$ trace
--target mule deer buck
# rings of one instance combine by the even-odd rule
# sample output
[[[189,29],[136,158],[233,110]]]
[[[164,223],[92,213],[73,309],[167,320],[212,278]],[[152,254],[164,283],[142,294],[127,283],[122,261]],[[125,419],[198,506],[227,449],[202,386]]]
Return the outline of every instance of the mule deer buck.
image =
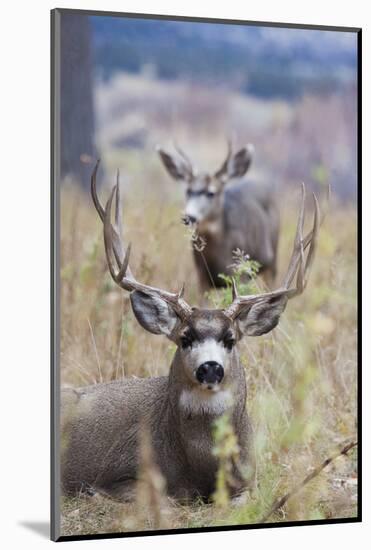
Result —
[[[133,498],[140,459],[138,451],[141,429],[145,425],[150,437],[154,456],[166,482],[168,494],[179,499],[186,500],[197,498],[209,499],[214,492],[218,463],[213,451],[212,427],[215,420],[228,410],[240,449],[240,464],[235,464],[233,474],[235,483],[231,491],[233,497],[242,493],[248,483],[244,472],[253,466],[250,422],[246,410],[246,386],[244,370],[239,360],[238,343],[245,336],[258,336],[269,332],[277,325],[289,299],[301,294],[307,285],[309,270],[314,257],[319,225],[319,205],[313,193],[314,215],[313,228],[303,237],[305,189],[303,184],[300,210],[292,255],[282,286],[276,290],[255,295],[239,295],[234,284],[232,303],[226,309],[200,309],[190,306],[183,297],[184,286],[177,294],[141,283],[134,276],[129,266],[130,245],[125,249],[121,235],[121,231],[118,183],[113,189],[104,209],[96,194],[97,163],[92,176],[91,191],[96,209],[103,223],[104,243],[107,263],[112,278],[119,287],[130,294],[131,305],[136,319],[144,329],[154,334],[163,334],[177,346],[168,377],[126,379],[63,391],[62,402],[66,412],[62,432],[64,446],[62,456],[62,486],[67,495],[82,491],[97,491],[123,501]],[[113,200],[115,199],[115,224],[111,222]]]
[[[233,155],[230,141],[227,156],[220,168],[213,174],[197,171],[189,159],[181,149],[177,148],[178,155],[172,155],[160,148],[158,150],[161,159],[168,172],[173,178],[186,184],[186,203],[183,220],[186,225],[194,226],[201,242],[205,243],[204,249],[194,246],[193,252],[201,286],[204,291],[212,286],[220,287],[225,285],[219,274],[231,274],[231,266],[233,262],[233,252],[238,248],[260,264],[260,273],[264,273],[267,284],[272,285],[276,275],[276,261],[279,230],[279,216],[273,186],[259,185],[243,179],[252,162],[253,146],[247,145]],[[229,182],[235,182],[228,187]]]

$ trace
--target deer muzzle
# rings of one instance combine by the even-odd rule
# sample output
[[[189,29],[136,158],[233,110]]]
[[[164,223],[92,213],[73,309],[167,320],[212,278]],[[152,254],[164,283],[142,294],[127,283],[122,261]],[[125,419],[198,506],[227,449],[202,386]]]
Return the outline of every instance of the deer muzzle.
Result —
[[[187,214],[182,217],[182,222],[186,225],[191,226],[195,225],[197,221],[196,217],[195,217],[191,215],[187,215]]]
[[[198,381],[202,384],[206,384],[211,389],[215,384],[219,384],[222,380],[224,376],[224,368],[218,363],[214,361],[210,361],[203,363],[197,368],[196,373],[196,377]]]

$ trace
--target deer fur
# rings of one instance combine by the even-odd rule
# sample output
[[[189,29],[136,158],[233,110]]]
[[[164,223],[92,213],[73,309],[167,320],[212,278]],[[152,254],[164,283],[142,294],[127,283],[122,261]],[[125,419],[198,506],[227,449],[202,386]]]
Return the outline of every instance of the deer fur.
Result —
[[[273,185],[261,184],[243,179],[252,162],[253,148],[250,144],[233,155],[230,150],[227,159],[219,170],[214,174],[198,173],[184,153],[173,155],[158,147],[158,151],[161,159],[170,176],[186,185],[186,204],[183,219],[184,223],[194,226],[197,238],[196,243],[193,252],[201,286],[204,291],[212,286],[219,287],[226,285],[218,274],[232,274],[230,265],[234,262],[233,253],[237,248],[260,264],[260,273],[264,274],[268,283],[273,284],[276,274],[277,251],[279,232],[279,215],[275,191]]]
[[[187,501],[199,497],[208,501],[216,489],[218,460],[213,451],[213,428],[215,420],[227,412],[238,441],[240,452],[239,460],[233,463],[233,482],[230,488],[232,498],[239,496],[249,484],[254,468],[251,427],[246,408],[246,383],[244,369],[240,362],[238,349],[241,338],[269,333],[277,325],[289,299],[303,292],[308,282],[308,274],[314,258],[319,224],[319,203],[314,195],[314,228],[304,237],[305,186],[302,186],[302,199],[293,251],[283,284],[276,290],[255,295],[239,296],[234,284],[232,302],[226,309],[201,309],[190,307],[183,298],[184,287],[179,293],[173,293],[141,283],[136,280],[129,267],[130,247],[123,247],[120,228],[119,185],[115,186],[104,209],[98,200],[95,184],[98,162],[92,176],[92,197],[99,216],[103,223],[106,257],[111,276],[120,288],[130,293],[131,306],[136,319],[143,328],[153,334],[165,336],[177,346],[168,376],[140,379],[127,379],[62,391],[61,424],[61,474],[63,491],[67,494],[100,492],[123,501],[133,499],[140,465],[140,439],[143,427],[149,435],[155,461],[165,480],[168,494],[176,498]],[[116,195],[115,228],[111,223],[112,203]]]
[[[245,466],[244,472],[235,469],[234,476],[236,482],[231,495],[239,495],[247,485],[253,470],[253,459],[250,451],[252,446],[250,421],[246,412],[246,385],[244,371],[240,363],[237,348],[223,352],[222,344],[216,344],[224,355],[223,363],[225,374],[222,384],[213,391],[201,387],[194,378],[186,351],[182,350],[179,340],[180,336],[187,327],[179,326],[176,336],[171,336],[179,345],[170,368],[169,376],[141,379],[133,378],[76,389],[66,389],[62,391],[62,402],[67,404],[62,424],[63,430],[62,440],[67,444],[62,457],[62,476],[64,493],[75,494],[81,491],[104,493],[123,501],[133,499],[140,458],[138,454],[141,427],[144,423],[148,427],[156,461],[166,481],[168,495],[181,500],[191,500],[199,497],[208,500],[214,491],[218,462],[212,451],[213,447],[213,421],[228,410],[241,452],[240,459]],[[200,343],[216,342],[233,324],[219,311],[195,310],[189,322]],[[134,305],[134,311],[139,311],[141,305]]]

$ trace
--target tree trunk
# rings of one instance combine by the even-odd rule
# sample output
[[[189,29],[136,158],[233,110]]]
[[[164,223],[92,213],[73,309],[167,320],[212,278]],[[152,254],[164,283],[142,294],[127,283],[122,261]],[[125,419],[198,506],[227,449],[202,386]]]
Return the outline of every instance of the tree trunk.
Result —
[[[97,155],[94,142],[94,126],[92,57],[91,30],[88,16],[77,14],[63,14],[61,18],[61,175],[62,179],[67,176],[71,177],[85,189],[88,189],[91,170],[91,158],[95,159]]]

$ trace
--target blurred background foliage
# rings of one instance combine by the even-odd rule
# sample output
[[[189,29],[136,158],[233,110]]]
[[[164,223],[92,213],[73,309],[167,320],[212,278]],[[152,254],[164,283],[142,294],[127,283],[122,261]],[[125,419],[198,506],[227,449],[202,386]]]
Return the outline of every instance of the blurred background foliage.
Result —
[[[227,502],[221,472],[218,507],[197,503],[189,508],[160,498],[154,525],[176,527],[258,522],[276,498],[302,479],[343,441],[354,436],[356,429],[357,367],[357,233],[356,200],[357,168],[356,35],[349,33],[231,25],[78,16],[67,13],[62,16],[62,26],[71,32],[71,17],[83,18],[86,30],[78,40],[65,43],[64,56],[70,78],[91,74],[91,85],[66,89],[63,101],[72,114],[65,123],[65,141],[72,132],[88,132],[91,145],[74,150],[74,161],[62,172],[61,207],[61,385],[82,386],[129,376],[155,376],[167,374],[175,347],[165,339],[148,334],[139,327],[131,311],[129,297],[112,283],[105,261],[101,225],[87,192],[95,155],[101,155],[103,170],[99,173],[98,190],[104,202],[120,167],[125,240],[133,242],[132,269],[140,280],[175,291],[186,280],[186,299],[192,304],[222,305],[230,299],[230,288],[201,297],[193,261],[189,231],[180,223],[184,189],[166,175],[153,148],[159,143],[170,148],[175,139],[201,169],[216,169],[225,157],[227,136],[232,136],[238,146],[252,141],[257,151],[248,177],[256,181],[273,180],[278,187],[282,224],[279,246],[279,283],[288,263],[296,224],[300,180],[318,193],[322,205],[325,186],[330,182],[333,193],[330,210],[321,230],[316,259],[306,293],[289,303],[278,327],[265,337],[245,339],[241,344],[241,359],[246,372],[248,392],[247,408],[253,422],[257,468],[255,488],[247,504],[237,509]],[[356,453],[338,460],[270,519],[276,521],[347,517],[356,515]],[[62,499],[62,528],[64,535],[154,528],[152,514],[138,513],[138,503],[120,505],[100,496],[92,498]],[[85,125],[73,113],[84,102],[91,102],[91,123]],[[237,282],[244,292],[242,273],[257,268],[242,257],[237,262]],[[222,422],[220,429],[226,436],[234,453],[233,436]],[[223,453],[223,437],[216,447]],[[90,55],[80,56],[82,46]],[[259,277],[249,288],[261,284]],[[142,508],[146,492],[141,490]]]
[[[255,168],[281,185],[303,179],[306,183],[331,181],[334,185],[334,192],[344,199],[354,199],[356,187],[357,38],[356,33],[207,23],[77,15],[67,11],[62,17],[61,46],[63,50],[61,69],[62,176],[73,175],[86,189],[88,178],[89,158],[99,155],[108,163],[118,164],[123,149],[139,154],[138,162],[143,162],[143,152],[153,160],[155,143],[167,144],[176,138],[200,164],[219,162],[224,150],[226,136],[234,136],[237,142],[253,141],[257,151]],[[216,139],[212,147],[206,146],[211,136]],[[129,159],[125,166],[129,173],[131,168]]]

